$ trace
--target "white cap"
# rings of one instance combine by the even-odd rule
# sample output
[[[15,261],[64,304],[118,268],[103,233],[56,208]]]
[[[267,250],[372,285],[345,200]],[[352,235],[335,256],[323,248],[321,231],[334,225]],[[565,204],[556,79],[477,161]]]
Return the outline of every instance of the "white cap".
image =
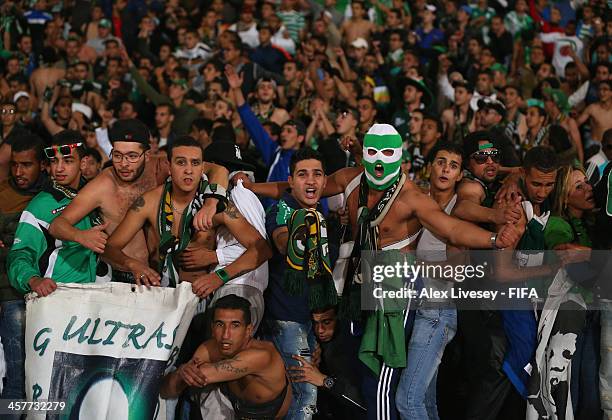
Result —
[[[93,118],[92,117],[92,109],[88,105],[80,103],[73,102],[72,105],[72,112],[79,112],[81,113],[89,119]]]
[[[427,10],[433,13],[435,13],[437,9],[436,6],[429,4],[428,3],[425,7]]]
[[[363,48],[368,49],[368,43],[364,38],[358,37],[360,38],[356,38],[350,45],[355,48]]]
[[[19,91],[14,94],[13,101],[14,102],[16,103],[19,99],[23,97],[30,98],[30,94],[25,91]]]

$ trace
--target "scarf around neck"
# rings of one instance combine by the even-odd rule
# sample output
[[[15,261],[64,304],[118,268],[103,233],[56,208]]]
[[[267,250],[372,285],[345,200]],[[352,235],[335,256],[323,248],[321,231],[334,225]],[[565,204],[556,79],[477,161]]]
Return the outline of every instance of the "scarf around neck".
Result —
[[[159,252],[159,263],[158,270],[161,274],[162,279],[161,285],[165,287],[175,287],[180,280],[178,274],[178,270],[174,260],[177,255],[187,247],[195,231],[192,224],[193,218],[202,207],[205,199],[204,192],[208,184],[207,180],[201,179],[198,188],[194,197],[188,205],[184,208],[179,228],[179,238],[173,235],[172,230],[175,220],[172,205],[172,182],[169,176],[165,183],[161,198],[158,216],[158,232],[160,239],[158,248]]]

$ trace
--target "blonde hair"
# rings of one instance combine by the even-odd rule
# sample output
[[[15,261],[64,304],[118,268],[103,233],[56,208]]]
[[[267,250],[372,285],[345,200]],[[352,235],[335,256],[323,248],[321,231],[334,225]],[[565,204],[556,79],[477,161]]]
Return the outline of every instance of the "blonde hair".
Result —
[[[562,217],[565,219],[569,219],[568,204],[570,192],[571,188],[572,188],[571,177],[574,171],[579,171],[586,176],[585,171],[581,165],[577,163],[566,165],[560,168],[557,174],[556,185],[553,195],[553,203],[552,214],[558,216]]]

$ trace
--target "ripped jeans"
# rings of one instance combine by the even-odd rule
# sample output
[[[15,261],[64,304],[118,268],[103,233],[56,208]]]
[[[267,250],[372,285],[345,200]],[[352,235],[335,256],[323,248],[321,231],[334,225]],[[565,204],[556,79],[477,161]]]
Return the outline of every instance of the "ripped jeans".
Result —
[[[265,320],[264,334],[264,338],[273,342],[283,359],[286,366],[294,365],[298,365],[298,361],[292,358],[292,355],[300,355],[310,362],[315,345],[315,337],[310,322],[303,324],[291,321]],[[309,383],[292,383],[293,398],[288,412],[285,418],[287,420],[311,420],[316,411],[317,393],[317,387]]]

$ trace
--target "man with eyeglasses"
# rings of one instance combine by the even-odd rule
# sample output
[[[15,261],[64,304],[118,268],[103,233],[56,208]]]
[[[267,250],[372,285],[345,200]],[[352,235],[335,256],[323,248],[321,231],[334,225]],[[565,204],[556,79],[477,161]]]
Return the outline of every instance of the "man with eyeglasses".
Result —
[[[10,152],[10,178],[0,183],[0,220],[0,337],[3,343],[7,369],[6,374],[6,384],[0,398],[25,399],[24,376],[24,358],[23,341],[25,326],[25,305],[22,294],[17,292],[9,283],[5,264],[9,249],[13,242],[19,219],[23,211],[35,195],[40,191],[46,180],[46,174],[42,170],[44,157],[42,140],[36,136],[30,135],[18,138]],[[3,418],[20,418],[20,416],[10,417],[4,416]]]
[[[480,378],[470,394],[468,405],[468,417],[473,418],[497,418],[501,411],[510,418],[524,418],[530,373],[537,343],[537,320],[530,299],[514,299],[505,301],[501,296],[500,301],[503,309],[485,309],[487,317],[484,327],[484,340],[480,340],[480,345],[487,350],[486,362],[480,368]],[[544,298],[553,277],[560,268],[560,263],[544,264],[544,251],[546,247],[544,232],[551,213],[549,198],[555,187],[558,169],[558,157],[552,148],[537,145],[526,153],[520,172],[519,189],[522,198],[518,207],[515,200],[503,199],[495,203],[495,207],[518,209],[520,216],[515,225],[523,235],[495,256],[494,282],[500,283],[501,295],[509,296],[508,287],[523,287],[536,290],[539,298]],[[497,231],[506,223],[496,225]]]
[[[518,208],[511,209],[493,208],[496,193],[501,185],[498,179],[498,173],[502,156],[498,146],[498,138],[488,131],[477,131],[468,135],[464,140],[465,175],[457,190],[458,197],[457,204],[452,214],[462,219],[483,225],[497,225],[509,222],[516,222],[520,217]]]
[[[119,120],[110,128],[109,137],[113,147],[111,154],[112,167],[106,169],[98,176],[88,183],[61,215],[52,222],[49,231],[55,238],[62,240],[75,241],[97,253],[103,253],[108,236],[115,230],[137,198],[146,192],[156,187],[155,165],[150,163],[150,134],[148,128],[139,120]],[[144,233],[140,231],[132,238],[124,249],[126,255],[148,266],[149,252]],[[99,207],[104,222],[103,229],[89,229],[82,232],[73,225]],[[227,173],[225,169],[212,164],[205,163],[204,168],[210,182],[219,185],[219,191],[221,195],[227,185]],[[222,196],[211,193],[202,208],[205,222],[211,220],[217,209],[217,202]],[[132,273],[113,269],[113,281],[132,283],[140,280],[134,278]]]
[[[233,202],[229,202],[223,213],[216,214],[213,218],[214,227],[224,226],[246,249],[244,253],[225,267],[210,273],[204,267],[187,263],[181,254],[189,252],[188,246],[201,248],[209,245],[209,234],[215,235],[215,230],[207,232],[199,232],[192,226],[192,220],[196,212],[203,206],[210,187],[202,177],[204,170],[211,164],[202,160],[203,151],[198,141],[188,136],[180,136],[168,150],[168,159],[170,163],[170,176],[164,184],[138,197],[128,211],[124,219],[111,236],[103,255],[112,265],[130,272],[140,282],[148,286],[173,286],[182,281],[192,282],[193,292],[203,299],[231,280],[255,269],[271,257],[271,251],[264,238],[240,213]],[[126,254],[127,245],[150,224],[156,232],[159,239],[151,238],[159,252],[158,265],[153,269],[147,264]],[[192,258],[187,260],[193,263],[199,262]]]

